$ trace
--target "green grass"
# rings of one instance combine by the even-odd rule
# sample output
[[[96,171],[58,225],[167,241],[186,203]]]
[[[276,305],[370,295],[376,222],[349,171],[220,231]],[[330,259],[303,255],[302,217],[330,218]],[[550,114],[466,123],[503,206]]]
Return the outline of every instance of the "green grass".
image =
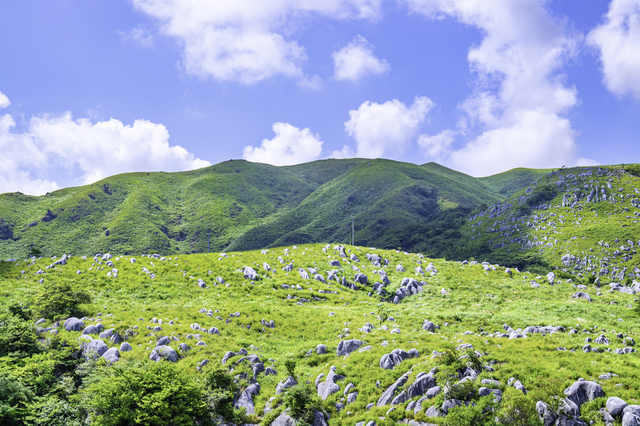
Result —
[[[0,258],[25,257],[32,246],[49,256],[65,252],[80,255],[108,251],[123,253],[199,253],[224,250],[244,250],[297,243],[350,241],[349,221],[356,218],[357,240],[360,244],[411,249],[418,245],[408,234],[409,230],[455,212],[467,212],[504,199],[476,179],[440,166],[422,166],[385,160],[350,159],[346,160],[324,160],[295,166],[279,167],[239,160],[226,162],[195,171],[176,173],[132,173],[113,176],[91,185],[60,190],[40,197],[27,196],[19,193],[0,194]]]
[[[485,355],[482,360],[496,360],[495,373],[483,372],[479,378],[492,377],[504,384],[511,377],[519,378],[532,395],[542,398],[551,382],[563,389],[579,378],[600,381],[608,396],[619,396],[629,403],[636,403],[640,394],[640,360],[636,354],[582,353],[585,336],[597,337],[603,328],[612,345],[591,345],[611,349],[623,346],[614,333],[640,339],[640,322],[636,312],[627,306],[633,303],[634,295],[603,292],[603,296],[594,296],[598,289],[590,284],[587,290],[595,302],[569,298],[576,290],[564,280],[555,286],[530,287],[530,280],[536,277],[525,271],[508,276],[502,266],[486,273],[480,265],[467,265],[395,251],[346,246],[362,260],[357,263],[340,258],[331,247],[325,254],[322,244],[303,244],[285,254],[282,248],[274,248],[264,255],[257,251],[227,253],[228,257],[210,254],[168,255],[165,261],[136,256],[137,262],[131,265],[128,256],[120,254],[114,262],[119,278],[105,276],[110,269],[104,263],[72,257],[68,264],[35,276],[35,272],[51,263],[51,259],[0,264],[0,294],[4,305],[33,302],[38,294],[54,283],[72,282],[90,293],[94,302],[84,307],[90,325],[99,317],[105,327],[123,331],[138,326],[137,334],[128,339],[134,350],[121,354],[121,363],[146,360],[157,338],[167,334],[178,338],[192,348],[177,364],[197,380],[196,364],[206,358],[211,362],[207,368],[217,368],[224,353],[245,348],[279,371],[277,377],[260,375],[261,393],[255,399],[259,422],[265,403],[274,396],[277,383],[286,377],[285,360],[296,359],[299,382],[311,381],[334,365],[346,378],[340,388],[351,382],[359,394],[356,402],[337,413],[335,406],[342,396],[342,391],[331,396],[322,407],[332,414],[331,425],[351,425],[360,420],[375,420],[378,424],[391,425],[401,419],[415,416],[401,407],[391,416],[385,415],[389,407],[365,409],[366,404],[377,401],[385,388],[406,372],[411,372],[407,387],[419,372],[427,372],[443,362],[440,358],[431,358],[432,351],[445,351],[452,344],[469,343]],[[394,291],[404,276],[416,276],[411,272],[420,260],[425,267],[431,260],[439,272],[433,277],[416,277],[427,282],[423,292],[395,305],[385,303],[396,322],[386,321],[389,331],[379,329],[367,334],[358,331],[367,321],[378,327],[378,297],[369,297],[366,286],[357,292],[335,284],[301,279],[296,269],[314,267],[326,277],[329,259],[341,259],[341,274],[351,281],[355,272],[349,264],[355,265],[373,281],[376,275],[364,254],[377,253],[391,262],[385,269],[392,283],[387,290]],[[549,325],[590,330],[590,334],[531,335],[526,339],[511,340],[479,334],[482,327],[485,332],[501,331],[505,322],[515,329],[533,325]],[[40,354],[29,361],[0,360],[0,370],[9,371],[31,388],[38,385],[36,370],[48,365]],[[378,365],[381,356],[396,348],[419,350],[420,357],[404,361],[394,370],[381,370]],[[335,353],[339,341],[348,338],[362,339],[374,349],[339,359]],[[206,346],[194,346],[197,339],[187,340],[191,323],[220,329],[220,335],[201,334]],[[253,266],[263,278],[253,283],[242,276],[243,266]],[[60,337],[72,348],[77,347],[78,332],[60,332]],[[163,320],[163,331],[147,336],[152,316]],[[442,327],[433,334],[421,330],[423,319],[429,319]],[[304,355],[320,343],[327,345],[328,355]],[[278,260],[279,255],[297,268],[287,276]],[[609,371],[620,376],[606,382],[597,377]],[[275,320],[275,329],[263,328],[260,320]],[[315,297],[327,300],[298,304],[299,299]],[[202,308],[218,311],[211,318],[197,311]],[[200,289],[195,279],[203,278],[210,289]],[[215,284],[215,277],[222,276],[229,286]],[[156,280],[142,272],[143,265],[156,275]],[[402,264],[408,273],[396,273],[395,265]],[[262,269],[263,261],[275,268],[271,273]],[[334,294],[318,293],[319,289],[337,292]],[[84,387],[80,383],[75,391],[82,394]],[[444,296],[439,293],[443,287],[450,293]],[[389,333],[396,326],[402,334]],[[237,318],[229,316],[236,311],[242,314]],[[556,347],[566,347],[569,351],[556,351]],[[295,288],[282,290],[282,283]],[[469,330],[475,335],[462,335]]]

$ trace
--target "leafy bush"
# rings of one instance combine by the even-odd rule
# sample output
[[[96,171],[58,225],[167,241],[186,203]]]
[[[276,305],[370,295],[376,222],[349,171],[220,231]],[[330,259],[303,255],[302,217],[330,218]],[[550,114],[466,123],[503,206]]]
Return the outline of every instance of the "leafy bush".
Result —
[[[15,358],[26,358],[40,351],[37,339],[35,328],[32,324],[12,315],[6,315],[0,318],[0,323],[4,324],[0,326],[0,357],[7,356]]]
[[[447,416],[443,418],[442,426],[491,426],[498,425],[494,419],[495,415],[494,411],[496,407],[492,396],[486,396],[475,402],[475,404],[464,405],[450,409]]]
[[[625,166],[625,170],[632,175],[638,177],[640,177],[640,165],[636,165],[638,164],[634,165],[629,165]]]
[[[296,378],[295,377],[296,360],[292,359],[286,359],[284,363],[286,369],[289,376]]]
[[[119,365],[109,367],[109,373],[104,379],[91,385],[84,392],[88,400],[87,404],[92,414],[93,424],[97,426],[105,426],[129,424],[169,426],[191,425],[196,421],[204,421],[208,419],[207,410],[202,390],[191,376],[170,362],[146,363],[127,363],[120,361]]]
[[[520,391],[508,386],[503,395],[503,399],[497,417],[500,423],[517,426],[538,426],[540,423],[536,409],[536,400],[530,396],[525,395]]]
[[[284,404],[291,409],[291,416],[299,421],[297,423],[306,424],[313,424],[314,418],[314,410],[320,408],[321,404],[314,388],[307,384],[299,384],[289,389],[283,400]]]
[[[532,192],[528,199],[526,201],[527,205],[531,207],[537,206],[546,201],[551,200],[556,196],[556,191],[553,187],[546,185],[538,185]]]
[[[243,412],[239,410],[235,410],[233,404],[234,398],[238,391],[238,387],[230,373],[223,369],[212,369],[205,374],[205,385],[208,392],[207,399],[207,405],[210,412],[213,416],[222,417],[226,420],[236,423],[244,423],[244,416]]]
[[[25,410],[24,411],[25,404],[29,402],[33,397],[31,391],[23,385],[12,376],[6,372],[0,370],[0,424],[8,426],[18,425],[22,424],[22,420]]]
[[[82,312],[79,305],[87,303],[91,303],[91,298],[89,294],[80,288],[74,287],[67,283],[62,284],[54,284],[38,297],[36,303],[36,309],[41,316],[48,319],[54,319],[72,316],[82,316]]]

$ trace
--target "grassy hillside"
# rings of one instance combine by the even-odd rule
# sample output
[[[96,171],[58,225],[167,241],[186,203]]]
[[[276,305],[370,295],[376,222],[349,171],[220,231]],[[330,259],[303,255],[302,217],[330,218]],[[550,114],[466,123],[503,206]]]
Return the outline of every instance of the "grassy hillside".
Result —
[[[444,255],[453,238],[457,238],[462,221],[472,210],[501,201],[504,197],[474,178],[434,164],[420,166],[386,160],[349,159],[345,160],[325,160],[293,166],[279,167],[243,161],[229,161],[199,170],[179,173],[133,173],[114,176],[88,186],[63,189],[37,198],[17,193],[0,194],[0,258],[24,257],[34,248],[47,255],[62,253],[88,254],[100,251],[112,251],[126,254],[143,253],[183,253],[206,252],[208,238],[210,250],[243,250],[303,242],[350,242],[349,224],[353,216],[356,222],[356,241],[366,245],[405,249],[435,247],[432,255]],[[440,231],[443,226],[453,234]]]
[[[640,263],[636,251],[640,238],[640,179],[637,164],[624,167],[584,167],[559,170],[546,176],[530,187],[515,194],[507,200],[473,216],[463,230],[467,238],[492,249],[491,259],[516,259],[524,256],[537,258],[544,264],[558,268],[568,275],[606,282],[614,281],[621,282],[640,278]]]
[[[640,360],[636,353],[617,354],[614,350],[629,346],[640,338],[640,322],[632,294],[604,291],[585,280],[572,283],[560,278],[551,286],[545,278],[497,265],[446,261],[403,252],[346,245],[343,258],[338,247],[308,244],[258,251],[145,257],[116,254],[110,259],[73,257],[47,270],[57,257],[0,262],[0,291],[4,299],[0,321],[0,385],[11,392],[0,395],[0,419],[6,425],[11,406],[21,408],[12,414],[16,424],[86,424],[139,423],[149,415],[149,424],[206,424],[209,419],[268,425],[285,412],[305,419],[316,408],[331,426],[373,421],[379,426],[391,426],[407,420],[454,426],[512,424],[540,425],[534,405],[545,400],[555,411],[564,391],[581,378],[599,387],[604,398],[581,404],[579,417],[596,425],[605,425],[599,409],[613,396],[635,405],[640,394]],[[69,284],[90,296],[91,302],[78,305],[72,313],[83,320],[83,327],[100,324],[109,332],[100,338],[97,333],[81,339],[81,331],[67,331],[63,325],[68,316],[61,305],[45,304],[55,285]],[[406,277],[422,281],[420,291],[393,305],[375,291],[373,283],[384,274],[390,279],[384,290],[393,295]],[[114,352],[126,342],[132,350],[119,350],[112,364],[88,350],[86,339],[99,340]],[[324,383],[332,368],[344,378],[336,382],[338,390],[322,400],[314,383]],[[395,349],[416,353],[390,369],[380,368],[381,358]],[[177,355],[156,363],[148,359],[161,341]],[[244,415],[228,407],[248,388],[254,393],[240,405],[254,408]],[[347,356],[336,353],[342,342],[352,339],[363,343]],[[462,407],[451,409],[446,417],[428,417],[454,398]],[[407,379],[386,401],[378,402],[385,391],[405,374]],[[354,284],[358,270],[368,276],[368,283],[347,287],[337,283],[343,278]],[[409,390],[419,375],[433,372],[424,388]],[[528,326],[561,326],[555,333],[533,333]],[[277,393],[278,383],[284,384],[292,372],[298,385]],[[495,396],[481,397],[488,388],[500,391],[500,403],[492,403]],[[246,266],[252,266],[260,276],[252,280],[243,275]],[[33,328],[45,305],[51,316]],[[594,301],[570,297],[578,291],[588,292]],[[379,255],[380,267],[369,261],[367,254]],[[312,277],[304,280],[297,269],[304,268]],[[425,320],[432,321],[437,328],[424,329]],[[317,345],[325,345],[327,353],[317,354]],[[233,384],[221,389],[224,376]],[[137,397],[137,403],[126,402],[128,395]],[[315,271],[326,283],[312,279]],[[244,358],[240,350],[258,357]],[[329,261],[339,261],[341,266],[330,266]],[[283,268],[294,263],[292,272]],[[400,264],[408,272],[397,272]],[[413,271],[423,267],[425,275]],[[8,350],[20,344],[20,351]],[[329,279],[330,271],[339,281]]]
[[[538,169],[516,168],[509,171],[486,177],[477,179],[494,191],[502,195],[507,197],[531,185],[531,184],[549,173],[553,172],[553,169]]]

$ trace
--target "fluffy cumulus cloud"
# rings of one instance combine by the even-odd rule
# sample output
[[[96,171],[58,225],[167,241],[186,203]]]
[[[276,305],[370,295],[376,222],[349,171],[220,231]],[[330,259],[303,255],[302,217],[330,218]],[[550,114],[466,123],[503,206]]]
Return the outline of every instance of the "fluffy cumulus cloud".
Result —
[[[273,124],[273,130],[276,134],[273,139],[263,139],[260,147],[246,146],[243,153],[243,158],[249,161],[270,164],[278,166],[297,164],[312,161],[318,159],[322,152],[322,142],[319,135],[314,135],[309,128],[300,129],[287,123],[278,122]]]
[[[589,162],[579,158],[575,138],[577,134],[566,117],[567,112],[577,104],[577,90],[565,84],[561,70],[568,59],[574,56],[581,40],[579,35],[572,34],[563,22],[553,17],[547,9],[545,0],[498,0],[490,2],[479,0],[405,0],[411,9],[428,17],[440,19],[451,17],[462,23],[480,28],[483,38],[481,42],[468,51],[468,60],[476,81],[472,94],[461,106],[466,115],[458,131],[468,135],[479,132],[479,136],[467,141],[467,145],[451,151],[445,162],[455,168],[476,175],[487,175],[518,166],[535,167],[551,167]],[[446,152],[451,143],[444,134],[440,139],[423,138],[423,145]]]
[[[355,155],[359,157],[368,158],[390,157],[395,159],[405,153],[406,149],[416,134],[420,126],[425,120],[434,103],[427,97],[416,97],[414,103],[409,106],[396,99],[380,104],[366,100],[358,109],[349,111],[349,121],[345,122],[345,131],[355,139],[357,147]],[[334,157],[342,158],[353,152],[350,147],[345,146],[342,151],[334,152]]]
[[[302,65],[306,58],[305,49],[294,40],[288,38],[304,18],[319,16],[335,19],[375,19],[380,16],[381,0],[272,0],[266,1],[244,0],[221,1],[181,0],[133,0],[135,7],[157,20],[163,34],[176,38],[183,45],[183,64],[187,73],[206,78],[210,77],[220,81],[232,81],[244,84],[251,84],[276,75],[292,76],[306,84],[309,79],[302,73]]]
[[[47,175],[60,166],[69,173],[77,176],[77,183],[87,184],[118,173],[141,171],[181,171],[209,166],[209,162],[198,159],[182,147],[169,145],[169,133],[163,125],[137,119],[131,126],[114,119],[93,123],[87,119],[74,120],[70,112],[60,115],[41,115],[30,119],[24,131],[15,131],[16,123],[10,114],[0,115],[0,193],[18,191],[33,195],[40,195],[58,188],[58,184]]]
[[[600,58],[606,87],[612,92],[619,95],[630,94],[640,99],[640,43],[640,0],[613,0],[610,4],[608,12],[605,17],[603,23],[591,31],[587,38],[588,44],[597,48],[600,52]]]
[[[451,152],[451,146],[455,139],[455,133],[453,130],[447,129],[435,135],[430,136],[425,134],[420,136],[417,141],[418,145],[423,152],[425,157],[426,158],[432,161],[441,162],[449,156]]]
[[[40,195],[58,189],[58,185],[45,177],[44,170],[48,164],[48,158],[44,153],[34,142],[29,134],[18,133],[14,132],[15,122],[11,115],[0,115],[0,172],[0,193],[17,191],[33,195]]]
[[[29,135],[42,150],[56,162],[69,169],[79,167],[82,172],[79,181],[84,184],[90,183],[115,174],[138,171],[180,171],[200,168],[208,166],[209,162],[196,158],[181,146],[169,146],[169,134],[165,126],[144,120],[137,120],[131,125],[124,125],[121,121],[114,119],[93,123],[87,119],[74,120],[70,113],[57,116],[44,115],[30,119]]]
[[[338,80],[346,80],[355,81],[368,74],[382,74],[389,71],[390,67],[386,61],[377,58],[374,54],[372,48],[364,37],[358,35],[348,45],[333,53],[335,71],[334,78]]]
[[[8,107],[11,103],[9,99],[6,95],[1,92],[0,93],[0,109]]]

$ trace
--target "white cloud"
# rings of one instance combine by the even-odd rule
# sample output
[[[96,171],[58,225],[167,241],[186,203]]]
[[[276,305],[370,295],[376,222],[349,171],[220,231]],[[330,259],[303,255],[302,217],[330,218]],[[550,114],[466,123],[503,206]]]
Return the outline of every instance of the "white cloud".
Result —
[[[138,26],[127,32],[123,31],[116,31],[120,36],[123,41],[132,42],[142,47],[149,48],[153,46],[154,42],[154,37],[151,31],[147,28],[140,26]]]
[[[426,159],[433,161],[443,161],[451,152],[451,146],[455,139],[456,133],[449,129],[443,131],[438,134],[432,136],[426,135],[422,135],[419,137],[417,142],[424,154]]]
[[[12,116],[7,114],[0,116],[0,159],[0,193],[17,191],[33,195],[39,195],[58,189],[58,185],[43,176],[43,169],[48,165],[48,160],[45,154],[35,144],[29,134],[14,133],[15,122]]]
[[[178,40],[183,46],[183,64],[187,73],[206,78],[211,77],[220,81],[232,81],[244,84],[251,84],[276,75],[281,75],[306,80],[301,67],[306,58],[305,49],[296,42],[287,38],[303,18],[316,15],[336,19],[376,19],[380,16],[381,0],[272,0],[266,1],[244,0],[221,1],[181,0],[133,0],[135,7],[159,21],[161,32]]]
[[[355,81],[368,74],[382,74],[389,71],[390,67],[386,61],[378,59],[374,54],[370,45],[364,37],[358,35],[346,46],[337,51],[332,54],[334,61],[335,71],[334,78],[338,80],[348,80]]]
[[[74,176],[79,174],[76,180],[82,184],[88,184],[114,174],[145,171],[183,171],[209,166],[209,162],[198,159],[181,146],[169,146],[169,133],[163,125],[137,119],[132,125],[126,125],[115,119],[93,123],[87,119],[74,120],[70,112],[60,115],[42,115],[32,118],[23,132],[14,133],[15,121],[11,115],[0,116],[0,192],[20,191],[34,195],[39,195],[58,188],[58,184],[46,175],[53,169],[60,166]]]
[[[328,158],[341,159],[357,157],[355,151],[353,151],[352,147],[347,145],[343,145],[343,148],[340,150],[334,150]]]
[[[605,22],[593,29],[588,35],[587,40],[588,44],[600,50],[600,59],[602,64],[605,84],[610,91],[618,95],[630,94],[640,99],[640,0],[613,0],[606,15]]]
[[[210,162],[199,159],[182,147],[169,145],[169,134],[165,126],[144,120],[137,120],[131,125],[125,125],[120,121],[113,118],[93,124],[87,119],[74,120],[69,112],[58,116],[43,115],[31,119],[29,133],[38,146],[47,154],[52,154],[57,162],[70,169],[79,166],[83,173],[80,179],[83,184],[91,183],[111,175],[128,172],[153,171],[164,171],[169,172],[195,169],[209,166]]]
[[[356,156],[366,158],[376,158],[385,156],[398,157],[403,154],[420,126],[424,121],[428,113],[434,104],[428,97],[416,97],[414,103],[409,107],[396,99],[380,104],[366,100],[358,109],[349,111],[350,120],[345,123],[345,131],[356,140],[357,146]]]
[[[9,99],[6,95],[1,92],[0,93],[0,109],[7,108],[11,103]]]
[[[445,162],[459,170],[476,175],[491,174],[515,167],[550,167],[561,162],[569,166],[580,161],[575,140],[577,133],[564,116],[578,102],[576,89],[565,85],[561,69],[575,53],[581,40],[579,35],[571,34],[566,25],[553,17],[546,8],[547,0],[498,0],[490,2],[479,0],[404,0],[413,10],[432,18],[453,17],[462,23],[479,28],[483,35],[482,42],[468,50],[468,61],[477,79],[472,95],[460,105],[467,115],[461,126],[462,130],[479,131],[481,135],[447,157]]]
[[[273,139],[263,139],[260,147],[246,146],[243,152],[243,158],[249,161],[270,164],[278,166],[297,164],[312,161],[318,159],[322,152],[322,142],[319,135],[314,135],[309,128],[300,129],[287,123],[278,122],[273,124],[273,130],[276,135]]]

